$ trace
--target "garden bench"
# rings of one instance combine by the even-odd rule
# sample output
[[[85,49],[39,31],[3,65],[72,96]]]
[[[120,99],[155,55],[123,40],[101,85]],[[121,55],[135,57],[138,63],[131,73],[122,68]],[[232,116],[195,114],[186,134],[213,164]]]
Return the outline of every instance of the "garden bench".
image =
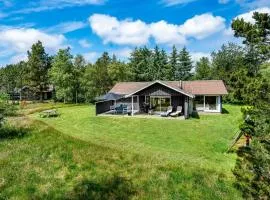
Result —
[[[40,113],[40,117],[44,118],[45,117],[55,117],[59,115],[59,114],[56,109],[51,109],[53,110],[47,110],[43,111]]]

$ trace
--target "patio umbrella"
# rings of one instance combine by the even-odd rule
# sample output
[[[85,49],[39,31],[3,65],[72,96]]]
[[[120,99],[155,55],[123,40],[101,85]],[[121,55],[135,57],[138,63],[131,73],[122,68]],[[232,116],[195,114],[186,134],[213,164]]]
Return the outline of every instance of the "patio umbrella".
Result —
[[[106,94],[96,98],[97,101],[108,101],[121,99],[124,95],[122,95],[114,93],[108,93]]]

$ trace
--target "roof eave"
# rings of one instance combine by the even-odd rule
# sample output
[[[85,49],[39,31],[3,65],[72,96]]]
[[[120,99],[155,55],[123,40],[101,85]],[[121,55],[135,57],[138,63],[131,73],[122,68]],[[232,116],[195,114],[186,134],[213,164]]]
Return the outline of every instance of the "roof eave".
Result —
[[[138,92],[151,86],[155,84],[156,83],[158,83],[171,89],[178,92],[190,97],[193,98],[196,96],[192,94],[190,94],[182,90],[179,90],[168,85],[163,83],[164,82],[159,81],[158,79],[157,81],[155,81],[148,85],[136,91],[125,96],[126,98],[129,97],[130,97]]]

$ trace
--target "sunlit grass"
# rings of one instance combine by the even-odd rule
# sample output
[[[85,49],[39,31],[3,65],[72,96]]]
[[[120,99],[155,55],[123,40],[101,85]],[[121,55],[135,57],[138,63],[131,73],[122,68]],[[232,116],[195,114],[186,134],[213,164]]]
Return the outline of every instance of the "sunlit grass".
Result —
[[[22,138],[0,141],[0,197],[23,199],[34,198],[87,199],[125,199],[129,198],[140,199],[240,199],[239,194],[233,187],[234,178],[231,172],[235,162],[235,155],[225,153],[237,128],[241,115],[239,106],[226,105],[225,107],[229,114],[200,116],[202,118],[182,121],[151,119],[95,117],[93,106],[78,106],[59,108],[58,111],[62,114],[57,118],[39,118],[38,114],[33,114],[28,121],[33,129],[31,133]]]

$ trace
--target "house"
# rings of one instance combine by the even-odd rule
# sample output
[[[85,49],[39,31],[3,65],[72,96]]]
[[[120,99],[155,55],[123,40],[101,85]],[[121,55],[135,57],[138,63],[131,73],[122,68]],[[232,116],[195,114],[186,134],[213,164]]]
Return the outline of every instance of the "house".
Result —
[[[98,102],[96,104],[96,114],[109,113],[111,108],[121,105],[126,105],[131,115],[147,112],[144,105],[149,105],[150,108],[153,109],[154,113],[159,114],[167,110],[170,105],[175,109],[178,105],[182,107],[182,113],[187,119],[193,111],[202,112],[209,112],[222,113],[222,96],[228,94],[227,90],[222,80],[209,80],[187,81],[158,81],[146,82],[122,82],[118,83],[105,95],[98,98]]]
[[[13,92],[8,94],[10,95],[10,98],[12,100],[24,100],[28,101],[39,100],[40,96],[40,92],[36,90],[29,86],[26,85],[21,88],[15,88]],[[42,92],[42,96],[43,100],[48,100],[52,99],[54,91],[54,89],[53,85],[48,85]]]

